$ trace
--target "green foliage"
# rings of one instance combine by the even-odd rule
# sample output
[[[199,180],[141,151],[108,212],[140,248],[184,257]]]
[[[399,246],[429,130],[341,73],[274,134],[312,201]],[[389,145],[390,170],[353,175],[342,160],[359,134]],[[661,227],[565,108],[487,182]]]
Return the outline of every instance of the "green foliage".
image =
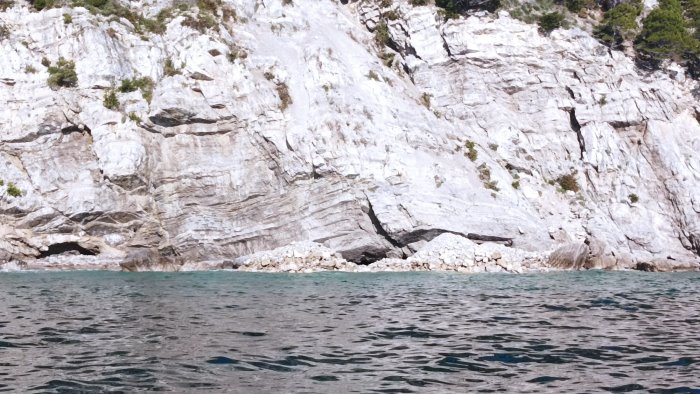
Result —
[[[128,118],[132,121],[138,123],[139,123],[143,120],[134,112],[130,112],[128,115]]]
[[[7,187],[7,193],[12,197],[18,197],[22,196],[22,192],[14,183],[10,182],[8,182]]]
[[[4,180],[0,179],[0,186],[4,186]]]
[[[67,13],[64,13],[63,16],[64,24],[71,24],[73,20],[71,15]]]
[[[628,199],[629,197],[630,202],[635,203],[637,203],[639,201],[639,197],[634,193],[630,194],[629,193]]]
[[[410,0],[410,4],[413,6],[421,6],[426,5],[428,4],[428,0]]]
[[[140,78],[126,79],[122,81],[120,86],[118,90],[123,93],[134,92],[132,91],[140,90],[144,99],[149,103],[151,102],[153,92],[154,84],[153,80],[148,77],[142,77]]]
[[[622,41],[632,39],[638,27],[636,19],[640,14],[643,8],[640,1],[632,3],[622,3],[604,13],[604,18],[600,25],[594,31],[594,35],[603,42],[609,45],[619,45]]]
[[[549,33],[558,28],[563,26],[564,19],[564,15],[556,11],[544,14],[540,17],[538,23],[540,30],[544,33]]]
[[[187,15],[182,23],[183,26],[186,26],[199,31],[204,32],[210,29],[218,31],[219,27],[219,23],[216,17],[222,4],[221,0],[198,0],[197,2],[198,14],[195,16]]]
[[[391,43],[391,39],[389,34],[388,27],[385,22],[382,21],[376,26],[375,31],[375,36],[374,38],[376,43],[381,46],[386,46]]]
[[[73,60],[69,61],[60,56],[55,66],[54,66],[49,63],[48,70],[49,75],[48,81],[48,85],[53,88],[66,87],[75,87],[78,81],[77,74],[75,70],[75,64]]]
[[[563,191],[570,191],[579,192],[580,188],[574,175],[575,174],[569,174],[561,176],[557,179],[557,181]]]
[[[31,65],[27,65],[26,67],[25,65],[25,73],[33,74],[37,73],[37,69]]]
[[[493,143],[489,143],[488,146],[492,151],[497,151],[498,147],[499,147],[498,144]]]
[[[583,8],[589,7],[590,3],[588,0],[565,0],[564,3],[566,7],[569,11],[573,13],[577,13]]]
[[[107,91],[106,90],[104,97],[103,103],[104,107],[105,107],[111,110],[117,110],[119,107],[119,102],[116,94],[116,90],[112,89],[111,89]]]
[[[395,20],[399,19],[399,14],[394,10],[389,10],[383,14],[383,17],[389,20]]]
[[[73,7],[83,7],[89,10],[91,13],[111,17],[115,20],[123,18],[129,21],[134,27],[136,33],[141,34],[148,32],[158,34],[162,34],[166,29],[166,21],[172,18],[172,9],[168,8],[161,10],[155,19],[146,18],[141,14],[133,11],[129,8],[122,5],[116,0],[72,0]],[[54,0],[36,0],[39,1],[56,1]]]
[[[516,180],[511,183],[513,184],[511,184],[514,189],[519,189],[520,187],[520,181],[518,180]]]
[[[172,76],[176,75],[181,74],[181,70],[179,68],[175,67],[173,62],[171,58],[169,58],[169,57],[165,59],[163,72],[165,76]]]
[[[55,1],[56,0],[30,0],[30,3],[35,10],[40,11],[46,9],[52,8],[56,6]]]
[[[475,148],[475,144],[473,141],[467,140],[465,144],[467,151],[466,155],[472,162],[476,161],[478,154],[477,150]]]
[[[497,186],[498,182],[494,180],[491,180],[491,174],[490,169],[484,162],[477,168],[479,172],[479,177],[483,184],[485,188],[492,190],[496,192],[500,190]]]
[[[493,0],[482,3],[475,7],[473,0],[435,0],[435,5],[443,9],[444,16],[448,19],[457,18],[461,14],[465,13],[467,10],[475,8],[482,9],[492,12],[499,8],[501,3],[500,0]]]
[[[700,0],[682,0],[681,3],[684,9],[684,15],[687,19],[687,23],[690,28],[694,29],[694,35],[695,39],[700,40]]]
[[[688,29],[693,23],[685,19],[681,3],[677,0],[661,0],[658,7],[650,12],[643,20],[643,27],[635,42],[635,49],[645,57],[655,61],[660,61],[668,58],[679,61],[690,54],[698,54],[700,47],[697,38],[693,37]]]

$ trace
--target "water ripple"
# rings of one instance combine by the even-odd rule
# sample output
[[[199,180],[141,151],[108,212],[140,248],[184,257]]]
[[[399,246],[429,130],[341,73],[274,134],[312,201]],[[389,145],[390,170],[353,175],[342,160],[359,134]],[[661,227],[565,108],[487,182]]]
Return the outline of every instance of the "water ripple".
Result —
[[[77,273],[2,274],[0,283],[0,392],[126,392],[149,391],[188,392],[349,392],[368,393],[523,392],[601,392],[700,393],[700,337],[697,307],[700,303],[700,273],[661,274],[584,272],[531,275],[450,275],[427,273],[385,274],[319,274],[303,275],[235,273],[139,274]]]

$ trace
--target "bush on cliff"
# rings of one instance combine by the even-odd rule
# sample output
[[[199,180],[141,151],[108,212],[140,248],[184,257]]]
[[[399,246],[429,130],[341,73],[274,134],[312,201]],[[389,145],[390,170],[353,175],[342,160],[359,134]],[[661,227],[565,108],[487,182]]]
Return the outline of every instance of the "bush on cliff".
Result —
[[[637,29],[638,25],[636,20],[642,10],[642,6],[641,2],[637,1],[632,3],[622,3],[605,12],[604,18],[600,25],[595,29],[594,33],[597,38],[609,46],[619,46],[623,41],[633,39]]]
[[[677,0],[661,0],[658,7],[650,12],[642,21],[642,30],[635,40],[635,48],[643,59],[655,62],[659,62],[665,59],[671,59],[682,63],[690,57],[697,57],[700,47],[698,40],[691,33],[689,28],[697,22],[686,19],[681,3]]]
[[[443,9],[445,14],[446,18],[455,18],[471,9],[479,9],[493,12],[500,7],[500,0],[435,0],[435,5]]]
[[[8,182],[7,189],[8,196],[9,195],[13,197],[19,197],[22,195],[22,191],[15,185],[11,182]]]
[[[554,30],[563,26],[564,19],[564,15],[560,13],[555,11],[555,12],[546,13],[539,18],[538,24],[541,31],[548,34]]]
[[[49,77],[47,82],[49,86],[53,88],[68,87],[74,87],[77,85],[78,79],[75,69],[75,65],[74,61],[70,61],[60,57],[56,63],[56,65],[49,65],[48,68]]]

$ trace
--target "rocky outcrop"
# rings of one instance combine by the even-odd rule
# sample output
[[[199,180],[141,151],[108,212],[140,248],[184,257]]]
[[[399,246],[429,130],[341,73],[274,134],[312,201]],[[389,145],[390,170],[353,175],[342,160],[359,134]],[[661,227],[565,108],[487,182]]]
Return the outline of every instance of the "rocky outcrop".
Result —
[[[109,268],[177,270],[232,266],[234,259],[298,242],[313,242],[335,251],[348,263],[402,266],[429,241],[448,235],[459,237],[458,250],[477,250],[464,237],[500,253],[534,253],[537,257],[570,243],[581,245],[593,237],[606,245],[583,262],[553,264],[576,268],[631,267],[660,258],[694,262],[700,252],[700,127],[698,123],[697,84],[675,65],[652,74],[641,71],[623,53],[606,49],[581,29],[557,30],[548,36],[502,12],[444,21],[434,6],[412,7],[407,0],[394,0],[392,7],[398,17],[387,22],[391,49],[377,46],[372,33],[384,12],[376,2],[298,1],[286,6],[280,1],[227,0],[222,4],[235,10],[235,18],[224,19],[220,9],[218,28],[200,31],[182,24],[190,11],[174,11],[163,35],[136,31],[128,21],[94,15],[80,7],[33,12],[19,2],[0,13],[0,21],[10,32],[0,42],[0,193],[0,263],[39,265],[76,261],[108,262]],[[60,57],[75,60],[77,87],[51,89],[42,57],[54,62]],[[117,110],[104,108],[104,94],[126,79],[149,77],[154,83],[153,92],[117,92]],[[171,4],[130,2],[131,9],[152,16]],[[563,190],[556,181],[566,174],[575,178],[579,191]],[[485,266],[473,256],[476,272],[501,260],[489,254]],[[23,193],[18,197],[7,192],[9,181]],[[422,257],[429,264],[445,264],[444,258]]]
[[[270,251],[259,252],[236,259],[233,267],[241,271],[260,272],[297,272],[306,273],[322,271],[365,272],[380,272],[427,271],[472,273],[495,272],[505,272],[518,273],[548,270],[545,260],[546,254],[533,253],[492,243],[478,244],[466,238],[452,234],[443,234],[424,244],[417,252],[407,259],[388,258],[366,265],[358,265],[345,259],[335,251],[319,244],[306,242],[296,243]]]

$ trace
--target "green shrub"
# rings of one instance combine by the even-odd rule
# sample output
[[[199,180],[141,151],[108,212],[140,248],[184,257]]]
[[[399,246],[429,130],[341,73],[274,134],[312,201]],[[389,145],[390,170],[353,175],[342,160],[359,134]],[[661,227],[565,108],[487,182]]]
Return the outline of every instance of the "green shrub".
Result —
[[[132,121],[138,123],[139,123],[143,120],[134,112],[130,112],[128,115],[128,118]]]
[[[630,194],[629,193],[628,199],[633,203],[637,203],[639,201],[639,197],[634,193]]]
[[[8,182],[7,188],[7,192],[9,196],[15,197],[19,197],[23,194],[21,190],[13,183],[12,182]]]
[[[374,38],[377,45],[383,46],[387,46],[391,43],[391,39],[389,34],[388,27],[385,22],[381,21],[375,28],[375,36]]]
[[[586,0],[565,0],[564,3],[566,7],[569,11],[573,13],[577,13],[583,8],[588,6],[588,1]]]
[[[0,186],[4,186],[4,180],[0,179]]]
[[[497,151],[498,147],[499,147],[498,144],[493,143],[489,143],[488,146],[492,151]]]
[[[410,0],[410,4],[414,6],[421,6],[426,5],[428,4],[428,0]]]
[[[541,32],[548,34],[554,30],[563,26],[564,17],[561,13],[554,11],[556,12],[550,12],[543,15],[539,18],[538,24]]]
[[[71,24],[73,20],[71,15],[67,13],[64,13],[63,16],[64,24]]]
[[[169,57],[165,59],[163,72],[165,76],[172,76],[176,75],[181,74],[181,73],[180,69],[175,67],[173,62],[171,58],[169,58]]]
[[[484,162],[477,168],[479,171],[479,178],[482,182],[485,188],[492,190],[496,192],[500,190],[497,185],[498,183],[497,181],[491,180],[491,174],[490,169]]]
[[[511,183],[513,184],[511,184],[514,189],[519,189],[520,187],[520,181],[518,180],[516,180]]]
[[[395,20],[399,19],[399,14],[394,10],[389,10],[383,14],[383,17],[389,20]]]
[[[49,86],[54,88],[65,87],[74,87],[77,85],[78,79],[75,69],[75,64],[73,60],[69,61],[60,56],[55,66],[54,66],[49,63],[48,70],[49,75],[48,82]]]
[[[116,90],[112,89],[111,89],[107,91],[106,90],[104,97],[103,103],[104,107],[105,107],[111,110],[117,110],[119,107],[119,102],[116,94]]]
[[[632,39],[638,27],[636,19],[640,14],[642,10],[642,5],[639,1],[634,3],[622,3],[604,13],[604,18],[600,25],[594,31],[594,35],[603,42],[611,46],[615,45],[619,45],[622,41]]]
[[[142,78],[127,79],[123,80],[118,90],[123,93],[132,92],[138,90],[140,90],[144,99],[149,103],[151,102],[153,92],[154,84],[153,80],[148,77],[140,77]]]
[[[26,67],[25,65],[25,73],[28,73],[33,74],[37,73],[37,69],[31,65],[27,65]]]
[[[574,175],[575,174],[569,174],[561,176],[557,179],[557,181],[563,191],[570,191],[579,192],[580,188]]]
[[[30,3],[35,10],[40,11],[46,9],[53,8],[55,5],[55,0],[30,0]]]
[[[666,59],[671,59],[678,61],[690,54],[698,54],[700,47],[698,40],[692,36],[688,29],[693,23],[685,20],[681,3],[677,0],[661,0],[658,7],[650,12],[643,20],[643,27],[635,42],[635,48],[642,56],[655,61],[660,61]]]
[[[477,150],[475,148],[475,144],[473,141],[467,140],[465,145],[467,149],[467,151],[466,156],[473,162],[477,160],[478,154]]]

